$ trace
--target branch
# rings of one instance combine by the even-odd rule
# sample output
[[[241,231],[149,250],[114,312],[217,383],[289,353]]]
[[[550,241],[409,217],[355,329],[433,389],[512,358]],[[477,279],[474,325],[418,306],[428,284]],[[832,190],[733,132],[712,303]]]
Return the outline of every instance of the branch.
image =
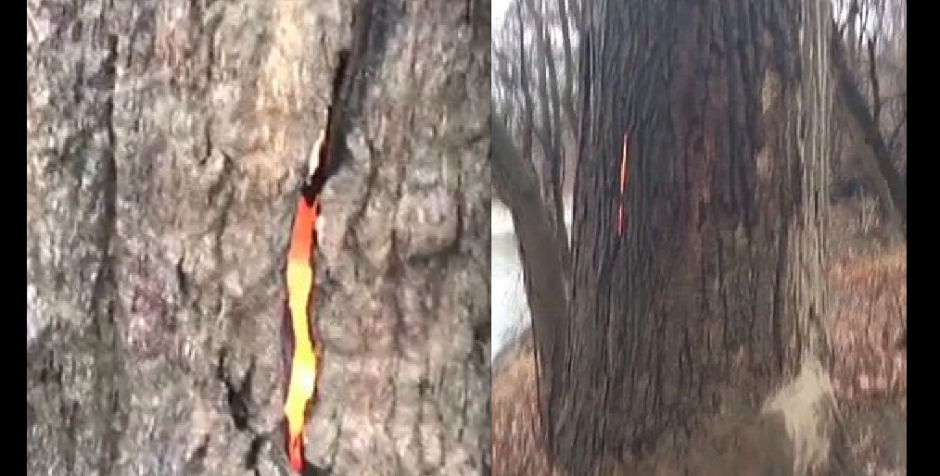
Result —
[[[568,294],[564,284],[568,279],[564,274],[559,250],[561,245],[554,236],[549,208],[542,199],[535,169],[532,163],[521,156],[513,145],[505,126],[496,116],[492,116],[491,125],[492,180],[497,197],[507,205],[512,216],[523,272],[526,293],[531,315],[531,323],[537,366],[538,397],[541,417],[543,422],[549,421],[547,402],[552,396],[541,392],[541,388],[553,389],[551,370],[562,368],[552,363],[564,358],[564,347],[567,337]]]
[[[876,47],[876,40],[874,36],[867,41],[867,48],[869,68],[868,69],[869,81],[871,85],[873,102],[872,110],[872,114],[875,124],[880,124],[882,108],[882,103],[880,95],[880,87],[877,70]]]
[[[902,115],[888,139],[887,145],[889,150],[894,150],[896,146],[901,132],[906,122],[907,115],[906,114]]]

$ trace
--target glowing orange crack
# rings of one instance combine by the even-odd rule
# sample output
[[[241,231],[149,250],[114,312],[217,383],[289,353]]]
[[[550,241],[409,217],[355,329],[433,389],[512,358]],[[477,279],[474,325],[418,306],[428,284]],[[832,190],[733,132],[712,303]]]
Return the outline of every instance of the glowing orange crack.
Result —
[[[625,213],[624,209],[625,203],[625,194],[628,181],[628,154],[629,138],[628,134],[624,134],[622,155],[620,177],[620,197],[618,211],[618,236],[623,234],[625,227]]]
[[[303,471],[305,442],[304,431],[307,421],[307,407],[314,397],[316,388],[318,356],[311,336],[309,308],[312,298],[314,282],[315,231],[318,204],[315,197],[310,201],[302,195],[299,199],[292,229],[286,276],[288,295],[288,307],[290,315],[294,346],[291,362],[290,380],[284,410],[288,428],[288,454],[292,468],[299,473]],[[323,141],[322,133],[314,150],[319,151]]]

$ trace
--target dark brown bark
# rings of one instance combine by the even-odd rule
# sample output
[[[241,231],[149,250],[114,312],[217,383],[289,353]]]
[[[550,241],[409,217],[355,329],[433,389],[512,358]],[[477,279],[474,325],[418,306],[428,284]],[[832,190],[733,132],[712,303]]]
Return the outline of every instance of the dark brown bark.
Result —
[[[504,124],[494,117],[491,131],[492,141],[493,184],[497,195],[510,209],[519,247],[519,254],[524,267],[524,284],[532,316],[539,316],[531,322],[539,373],[546,378],[540,380],[539,396],[543,422],[552,417],[547,412],[551,407],[548,402],[560,391],[550,369],[563,365],[566,361],[566,355],[563,351],[567,339],[568,291],[565,287],[562,247],[567,245],[557,241],[549,208],[539,191],[538,177],[531,161],[523,159],[512,143]]]
[[[826,304],[821,272],[826,200],[830,96],[825,72],[825,37],[807,35],[807,45],[797,43],[800,1],[755,2],[742,1],[707,3],[660,1],[636,7],[608,1],[589,4],[581,43],[586,60],[581,76],[589,92],[574,198],[573,250],[574,262],[565,364],[542,378],[561,390],[560,398],[549,400],[548,434],[552,452],[571,475],[590,474],[605,455],[645,454],[661,443],[664,435],[692,431],[703,417],[721,412],[731,391],[753,407],[786,377],[795,373],[805,353],[825,355],[825,339],[817,328]],[[624,131],[630,135],[630,186],[627,193],[627,232],[621,239],[616,232],[620,158]],[[534,321],[540,319],[531,294]],[[810,132],[800,139],[798,124]]]
[[[278,429],[284,386],[282,314],[286,244],[299,179],[330,102],[338,112],[331,149],[345,161],[324,191],[314,313],[323,355],[319,397],[308,431],[307,458],[336,475],[485,474],[489,449],[489,168],[488,164],[489,2],[385,1],[105,2],[91,0],[80,2],[28,2],[27,227],[28,244],[27,475],[283,474],[282,436]],[[335,98],[332,86],[339,50],[350,50],[350,67]]]

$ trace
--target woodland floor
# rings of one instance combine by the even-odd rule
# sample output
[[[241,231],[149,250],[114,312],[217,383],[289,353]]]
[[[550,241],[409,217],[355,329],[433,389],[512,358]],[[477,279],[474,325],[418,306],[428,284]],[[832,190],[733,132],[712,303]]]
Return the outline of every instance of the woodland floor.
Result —
[[[871,206],[854,204],[838,207],[833,230],[839,230],[839,236],[834,238],[828,274],[832,301],[832,312],[827,324],[836,359],[832,373],[833,383],[852,451],[864,476],[899,476],[907,474],[907,361],[906,346],[899,345],[899,338],[906,328],[907,287],[907,251],[904,245],[880,246],[872,231],[878,226],[872,219]],[[493,393],[493,456],[494,474],[498,476],[565,476],[562,471],[550,467],[535,439],[534,375],[531,346],[524,332],[512,350],[505,352],[496,360]],[[633,476],[625,471],[610,476]]]

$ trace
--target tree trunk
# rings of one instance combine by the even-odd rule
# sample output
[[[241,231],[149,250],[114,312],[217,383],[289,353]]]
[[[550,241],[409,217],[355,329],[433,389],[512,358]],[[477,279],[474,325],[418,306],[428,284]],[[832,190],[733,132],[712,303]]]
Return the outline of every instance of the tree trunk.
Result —
[[[329,151],[343,163],[323,192],[313,316],[322,357],[318,397],[308,429],[307,458],[329,475],[483,475],[489,452],[489,204],[488,131],[489,51],[488,2],[386,1],[108,2],[91,1],[28,3],[27,244],[27,475],[269,475],[285,474],[281,422],[286,373],[282,359],[285,256],[299,180],[331,103],[335,114]],[[340,51],[348,51],[348,68],[340,72]]]
[[[491,130],[492,137],[493,185],[498,197],[506,203],[510,210],[519,248],[520,259],[524,268],[524,283],[531,314],[539,317],[532,320],[532,333],[535,343],[535,352],[539,373],[544,379],[539,379],[541,387],[539,391],[541,418],[544,422],[552,418],[548,411],[551,407],[550,401],[560,390],[551,370],[565,364],[567,357],[564,351],[567,334],[568,293],[565,286],[563,257],[568,243],[560,241],[552,220],[553,205],[545,203],[546,197],[540,193],[539,179],[532,162],[522,157],[514,146],[504,124],[500,119],[494,118]],[[555,195],[550,200],[560,199]]]
[[[574,200],[572,297],[568,344],[571,365],[551,370],[562,375],[563,396],[549,403],[551,450],[572,476],[590,473],[605,455],[648,455],[667,436],[692,432],[705,416],[716,415],[738,400],[755,409],[770,390],[797,372],[805,357],[825,355],[825,338],[818,327],[826,306],[822,272],[826,200],[830,95],[825,69],[827,22],[798,24],[798,18],[829,18],[815,3],[789,0],[755,3],[742,0],[712,3],[663,1],[628,6],[620,1],[589,4],[581,43],[586,65],[581,75],[588,95]],[[618,237],[616,224],[623,135],[629,136],[629,185],[626,196],[626,233]],[[799,28],[807,28],[801,55]]]

